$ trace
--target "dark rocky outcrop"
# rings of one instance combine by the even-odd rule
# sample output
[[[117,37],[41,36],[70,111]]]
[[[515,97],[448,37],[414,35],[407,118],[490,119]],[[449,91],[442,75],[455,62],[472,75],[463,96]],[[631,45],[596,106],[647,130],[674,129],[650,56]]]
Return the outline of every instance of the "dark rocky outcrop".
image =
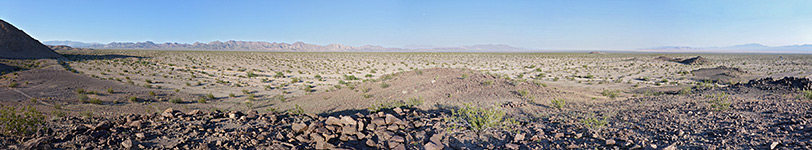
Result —
[[[5,20],[0,20],[0,58],[19,59],[28,59],[51,58],[58,58],[63,57],[58,54],[35,39],[31,37],[23,31],[4,21]]]

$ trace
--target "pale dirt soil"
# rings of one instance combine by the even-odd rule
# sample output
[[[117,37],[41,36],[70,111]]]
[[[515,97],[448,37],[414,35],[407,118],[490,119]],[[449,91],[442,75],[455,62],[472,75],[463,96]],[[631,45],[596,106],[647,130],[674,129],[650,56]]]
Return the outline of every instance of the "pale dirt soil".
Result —
[[[7,148],[33,147],[66,149],[89,148],[101,149],[122,148],[162,149],[169,148],[192,149],[289,149],[339,148],[360,149],[433,149],[439,147],[455,149],[555,149],[572,148],[623,149],[646,148],[713,149],[768,149],[773,148],[808,149],[812,117],[812,100],[802,98],[803,90],[809,90],[812,60],[810,55],[738,55],[702,54],[705,63],[690,65],[658,59],[659,54],[591,54],[405,53],[293,53],[73,50],[60,52],[67,57],[61,60],[2,60],[3,65],[21,67],[21,71],[4,73],[0,79],[0,104],[7,106],[33,106],[48,115],[48,129],[26,137],[6,136],[0,144]],[[520,124],[507,130],[487,130],[481,137],[469,130],[450,130],[455,123],[448,120],[449,114],[464,104],[503,110]],[[370,113],[367,108],[376,104],[411,99],[423,102],[413,108],[383,109],[381,113]],[[102,100],[101,105],[78,101],[77,89],[96,92],[86,96]],[[567,103],[562,109],[554,108],[550,101],[555,98],[565,99]],[[375,118],[387,118],[387,113],[399,121],[380,123]],[[599,126],[588,126],[588,121],[597,119],[607,123]],[[697,55],[667,54],[668,57],[686,59]],[[196,102],[210,93],[216,97],[204,103]],[[337,124],[330,116],[350,119]],[[731,106],[717,107],[716,99]],[[298,107],[307,115],[292,114]],[[184,112],[164,112],[168,107]],[[134,103],[128,100],[131,95],[139,98]],[[779,81],[784,76],[801,77]],[[776,80],[754,80],[771,76]],[[183,103],[168,102],[179,97]],[[68,116],[57,116],[57,112],[66,112]],[[344,76],[355,76],[359,80],[352,80]],[[110,87],[116,92],[105,92]],[[285,75],[276,77],[278,71]]]

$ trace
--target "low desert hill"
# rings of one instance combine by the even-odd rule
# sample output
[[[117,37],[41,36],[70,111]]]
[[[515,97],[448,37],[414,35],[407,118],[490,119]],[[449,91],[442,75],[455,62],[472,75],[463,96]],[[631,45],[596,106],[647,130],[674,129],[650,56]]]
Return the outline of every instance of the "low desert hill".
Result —
[[[56,53],[52,50],[41,43],[37,40],[31,37],[23,31],[17,28],[9,23],[5,21],[0,19],[0,58],[20,59],[43,58],[58,58],[63,56]]]

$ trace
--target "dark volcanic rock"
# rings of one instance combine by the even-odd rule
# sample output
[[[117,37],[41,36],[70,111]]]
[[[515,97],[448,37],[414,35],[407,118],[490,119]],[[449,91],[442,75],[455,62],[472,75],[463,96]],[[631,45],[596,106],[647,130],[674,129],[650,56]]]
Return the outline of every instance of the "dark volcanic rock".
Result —
[[[5,20],[0,20],[0,58],[23,59],[53,58],[61,58],[62,56],[56,53],[52,50],[41,43],[37,40],[31,37],[23,31],[4,21]]]

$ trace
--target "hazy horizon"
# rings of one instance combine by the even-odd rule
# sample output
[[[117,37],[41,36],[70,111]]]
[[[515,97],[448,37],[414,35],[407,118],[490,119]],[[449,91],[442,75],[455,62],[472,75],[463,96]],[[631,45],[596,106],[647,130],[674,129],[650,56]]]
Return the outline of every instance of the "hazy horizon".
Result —
[[[368,45],[402,48],[421,46],[450,47],[483,44],[501,44],[530,49],[581,50],[626,50],[665,46],[713,47],[755,43],[771,46],[802,45],[812,43],[812,28],[807,27],[812,21],[811,1],[625,1],[621,2],[605,1],[484,2],[477,1],[356,1],[349,3],[338,1],[251,1],[229,2],[203,1],[198,2],[174,1],[145,1],[133,2],[103,1],[23,1],[11,0],[0,6],[0,18],[13,24],[40,41],[66,40],[99,43],[152,41],[156,43],[172,42],[185,43],[236,40],[294,43],[298,41],[322,45],[335,43],[355,46]]]

